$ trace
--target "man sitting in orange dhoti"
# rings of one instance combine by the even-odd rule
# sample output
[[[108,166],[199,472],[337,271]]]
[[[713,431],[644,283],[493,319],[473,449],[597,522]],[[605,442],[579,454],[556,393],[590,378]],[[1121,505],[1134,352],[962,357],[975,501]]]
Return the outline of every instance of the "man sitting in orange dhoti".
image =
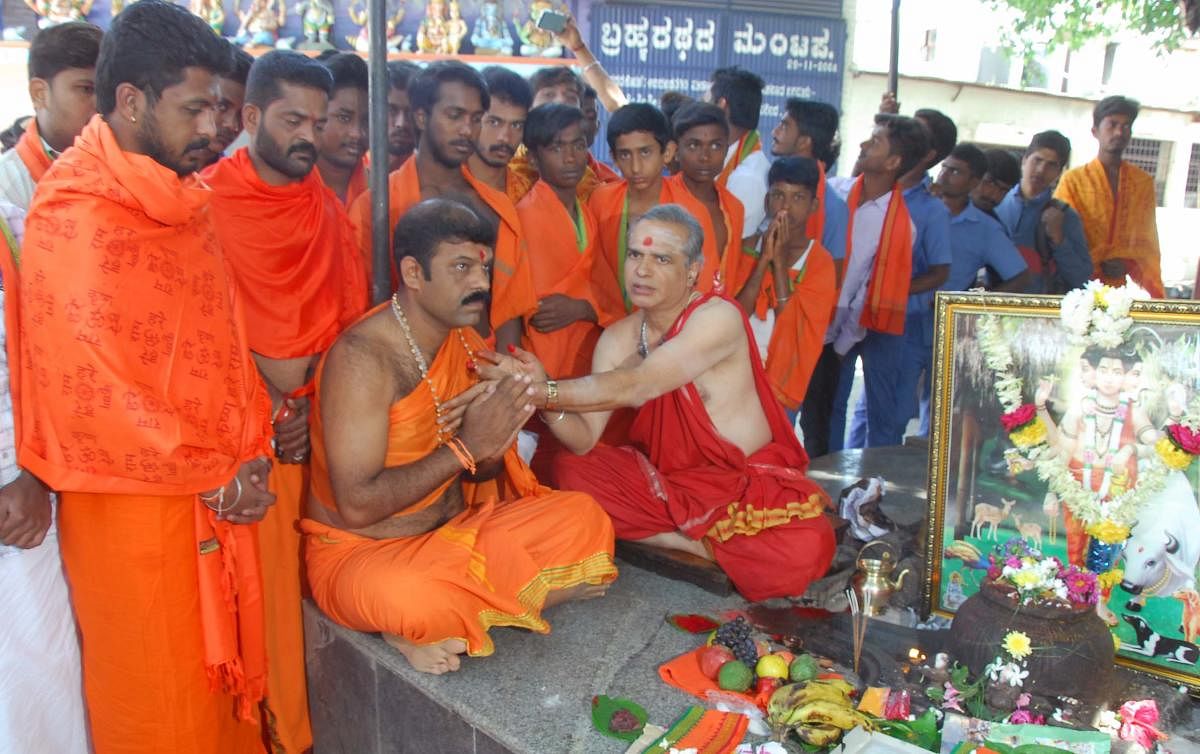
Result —
[[[1127,275],[1156,298],[1164,297],[1160,266],[1160,251],[1156,222],[1156,196],[1154,180],[1147,172],[1123,159],[1123,153],[1130,143],[1133,124],[1139,112],[1139,103],[1121,96],[1110,96],[1094,107],[1092,132],[1099,144],[1098,157],[1087,164],[1064,173],[1055,192],[1055,197],[1069,204],[1080,216],[1097,277],[1113,287],[1123,285]]]
[[[354,322],[367,309],[366,276],[349,221],[337,198],[318,173],[318,141],[334,81],[325,66],[295,51],[270,51],[257,59],[248,76],[244,122],[251,144],[206,170],[203,177],[213,189],[212,212],[218,239],[246,303],[246,320],[249,345],[274,405],[276,455],[270,479],[277,504],[259,526],[267,612],[269,675],[268,705],[273,714],[278,742],[286,752],[303,752],[313,745],[308,715],[301,606],[300,536],[297,528],[308,483],[308,395],[315,363],[344,328]]]
[[[497,382],[478,382],[475,356],[485,345],[471,326],[485,312],[494,230],[472,208],[454,201],[438,198],[419,203],[400,220],[395,237],[395,261],[403,282],[390,303],[374,310],[338,338],[317,374],[318,401],[313,424],[313,475],[305,531],[307,574],[315,601],[330,618],[355,630],[379,631],[421,672],[441,673],[459,668],[460,653],[483,657],[494,650],[487,631],[495,625],[550,631],[542,611],[563,600],[600,595],[614,578],[612,526],[602,509],[587,495],[552,491],[540,485],[516,453],[515,436],[533,412],[528,377],[506,376]]]
[[[687,551],[720,564],[738,590],[750,600],[802,594],[810,582],[825,574],[836,547],[832,529],[823,514],[830,501],[822,489],[803,475],[808,461],[762,369],[746,319],[735,303],[714,293],[702,294],[695,289],[702,262],[702,238],[698,223],[679,205],[666,205],[648,211],[631,230],[625,267],[626,287],[638,311],[606,329],[596,348],[592,376],[566,381],[546,380],[532,354],[518,354],[538,379],[532,397],[560,442],[582,456],[560,455],[554,460],[560,487],[588,492],[610,513],[618,537]],[[632,447],[594,447],[614,408],[639,407],[631,431]]]
[[[28,217],[21,276],[20,463],[60,493],[60,545],[81,636],[85,691],[95,752],[261,753],[264,731],[256,724],[266,684],[262,591],[255,527],[274,498],[267,490],[269,402],[248,351],[240,306],[210,221],[210,190],[193,174],[208,158],[217,98],[216,77],[230,62],[228,47],[200,19],[173,3],[142,0],[116,16],[99,52],[96,116],[43,177]]]

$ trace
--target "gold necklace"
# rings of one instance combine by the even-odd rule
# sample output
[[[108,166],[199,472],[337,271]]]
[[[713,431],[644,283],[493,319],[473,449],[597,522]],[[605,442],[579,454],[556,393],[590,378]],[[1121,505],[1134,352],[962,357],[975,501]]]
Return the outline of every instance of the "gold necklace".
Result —
[[[436,416],[440,419],[443,414],[443,404],[435,386],[429,375],[429,367],[423,353],[417,344],[406,317],[399,303],[398,292],[391,299],[391,309],[408,343],[422,379],[426,384],[432,396]],[[468,357],[467,368],[473,371],[475,363],[475,357],[459,327],[455,331]],[[450,428],[439,423],[437,432],[439,445],[448,441],[455,434]]]

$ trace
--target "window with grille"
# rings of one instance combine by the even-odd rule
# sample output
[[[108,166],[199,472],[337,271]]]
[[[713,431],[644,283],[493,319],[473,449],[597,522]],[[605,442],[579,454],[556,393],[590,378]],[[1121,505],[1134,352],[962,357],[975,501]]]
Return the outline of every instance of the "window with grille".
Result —
[[[1187,175],[1185,185],[1185,207],[1200,208],[1200,143],[1192,144]]]
[[[1163,206],[1171,148],[1171,143],[1150,139],[1132,138],[1123,156],[1125,160],[1146,171],[1154,180],[1157,206]]]

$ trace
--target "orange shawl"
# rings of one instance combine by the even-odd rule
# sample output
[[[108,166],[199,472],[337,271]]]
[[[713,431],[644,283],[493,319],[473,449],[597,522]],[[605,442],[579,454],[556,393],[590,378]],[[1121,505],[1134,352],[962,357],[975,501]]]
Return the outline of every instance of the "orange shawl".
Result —
[[[202,176],[213,189],[211,208],[216,234],[245,302],[250,349],[272,359],[290,359],[326,351],[338,334],[367,308],[366,275],[354,244],[353,228],[332,191],[325,186],[315,169],[301,181],[283,186],[270,186],[259,177],[246,147],[209,168]]]
[[[728,159],[716,181],[721,187],[725,186],[730,176],[745,159],[755,152],[761,151],[761,139],[757,130],[752,130],[745,133],[739,140],[732,157]]]
[[[508,168],[508,195],[515,205],[530,191],[539,179],[539,175],[530,162],[525,146],[521,145],[510,162]],[[608,181],[599,176],[593,167],[591,158],[577,187],[577,195],[580,201],[586,203],[596,188]]]
[[[242,463],[268,451],[270,402],[249,354],[238,297],[232,288],[207,210],[211,192],[192,175],[183,179],[148,156],[123,152],[107,124],[97,114],[42,179],[27,220],[25,248],[38,250],[24,259],[21,280],[21,344],[20,463],[53,488],[76,492],[171,496],[195,494],[228,483]],[[207,669],[211,681],[239,697],[241,715],[248,718],[266,686],[261,591],[254,527],[221,522],[195,497],[195,519]]]
[[[592,259],[597,231],[596,221],[586,207],[578,205],[583,231],[581,239],[575,222],[551,187],[539,180],[517,207],[522,226],[539,228],[539,242],[530,265],[536,292],[539,299],[558,293],[596,305],[591,290]],[[590,374],[592,354],[602,329],[594,322],[578,321],[552,333],[542,333],[527,326],[527,335],[534,351],[550,374],[561,379]]]
[[[433,393],[423,380],[409,394],[392,404],[388,412],[389,430],[385,467],[403,466],[428,455],[439,447]],[[470,356],[462,345],[460,334],[473,352],[487,347],[472,327],[450,332],[430,365],[428,377],[443,402],[470,388],[479,379],[467,366]],[[479,483],[463,481],[463,494],[466,505],[476,505],[490,500],[497,501],[510,500],[547,491],[520,458],[515,442],[504,455],[505,470],[494,479]],[[316,393],[313,397],[311,440],[312,450],[311,492],[320,504],[331,510],[336,510],[336,500],[330,480],[320,404],[324,363],[323,359],[316,372]],[[424,498],[395,516],[400,517],[420,511],[435,503],[461,475],[454,475],[446,480]],[[386,302],[368,312],[364,319],[389,306]]]
[[[589,151],[588,158],[588,166],[593,172],[600,183],[611,183],[620,181],[621,177],[614,169],[599,161]]]
[[[700,275],[696,282],[696,290],[706,293],[717,285],[718,276],[724,290],[734,295],[739,291],[751,269],[740,263],[744,217],[744,208],[740,200],[720,184],[715,185],[727,232],[727,239],[724,249],[717,249],[717,236],[711,214],[705,205],[690,192],[684,181],[683,174],[680,173],[664,179],[664,183],[669,184],[675,201],[686,209],[700,224],[704,234],[703,254],[704,262]]]
[[[4,313],[7,361],[9,372],[9,389],[14,410],[14,447],[20,447],[20,414],[18,408],[20,404],[20,351],[19,342],[20,321],[19,316],[20,282],[19,272],[20,246],[4,218],[0,215],[0,224],[5,248],[0,248],[0,287],[4,292]]]
[[[1100,263],[1107,260],[1120,258],[1130,262],[1128,274],[1155,298],[1162,298],[1164,294],[1160,266],[1161,255],[1156,224],[1156,196],[1153,178],[1146,172],[1127,162],[1121,162],[1115,206],[1110,184],[1104,167],[1097,158],[1085,165],[1067,172],[1062,176],[1054,195],[1069,204],[1080,216],[1091,256],[1095,266],[1094,276],[1109,285],[1121,286],[1125,280],[1103,276]]]
[[[908,293],[911,283],[912,249],[912,222],[898,182],[893,188],[867,287],[867,297],[860,322],[867,329],[897,335],[904,333]],[[852,242],[854,217],[861,200],[863,181],[861,175],[854,183],[847,200],[849,212],[847,227],[847,249],[842,269],[848,269],[853,246]]]
[[[766,371],[774,392],[784,406],[791,410],[797,409],[803,401],[811,376],[821,352],[825,334],[834,312],[838,294],[834,264],[831,256],[818,240],[814,240],[802,270],[790,270],[791,290],[787,293],[788,301],[783,310],[777,317],[768,348]],[[755,313],[759,319],[766,319],[768,309],[774,309],[779,300],[772,274],[763,277],[763,284],[756,302]]]
[[[537,303],[525,250],[525,242],[515,208],[506,195],[476,180],[464,164],[462,171],[465,178],[479,196],[500,219],[493,263],[492,298],[490,316],[493,328],[536,311]],[[404,212],[422,200],[416,159],[409,159],[389,176],[389,227],[393,230]],[[366,268],[370,277],[371,229],[371,203],[369,194],[359,197],[350,208],[350,217],[356,230],[361,251],[367,260]],[[399,277],[393,259],[392,280],[393,291],[399,287]]]
[[[365,194],[369,189],[368,183],[369,177],[368,160],[367,156],[364,156],[352,174],[347,189],[346,198],[343,204],[347,208],[361,195]]]
[[[52,161],[43,144],[37,126],[37,120],[36,117],[30,119],[26,129],[14,147],[35,184],[39,182],[51,165]]]
[[[596,238],[597,244],[593,258],[592,287],[601,326],[606,327],[625,316],[632,309],[624,294],[624,262],[627,244],[628,226],[627,200],[628,183],[623,180],[616,183],[603,184],[594,191],[587,205],[600,230]],[[672,184],[663,179],[661,186],[659,204],[666,204],[678,201]]]

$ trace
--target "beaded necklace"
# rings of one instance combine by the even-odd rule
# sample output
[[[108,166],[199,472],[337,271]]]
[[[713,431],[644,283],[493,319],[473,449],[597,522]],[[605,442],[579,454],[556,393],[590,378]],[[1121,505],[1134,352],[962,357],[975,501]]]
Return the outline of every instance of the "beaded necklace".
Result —
[[[417,344],[405,315],[399,303],[398,293],[393,295],[391,302],[391,309],[402,330],[418,368],[422,379],[426,384],[431,394],[436,414],[439,419],[443,416],[443,403],[432,380],[429,376],[429,367],[423,353]],[[461,328],[455,328],[455,332],[468,356],[467,368],[472,371],[475,367],[475,356],[462,333]],[[439,445],[444,444],[453,436],[453,432],[450,428],[440,424],[437,431]]]

